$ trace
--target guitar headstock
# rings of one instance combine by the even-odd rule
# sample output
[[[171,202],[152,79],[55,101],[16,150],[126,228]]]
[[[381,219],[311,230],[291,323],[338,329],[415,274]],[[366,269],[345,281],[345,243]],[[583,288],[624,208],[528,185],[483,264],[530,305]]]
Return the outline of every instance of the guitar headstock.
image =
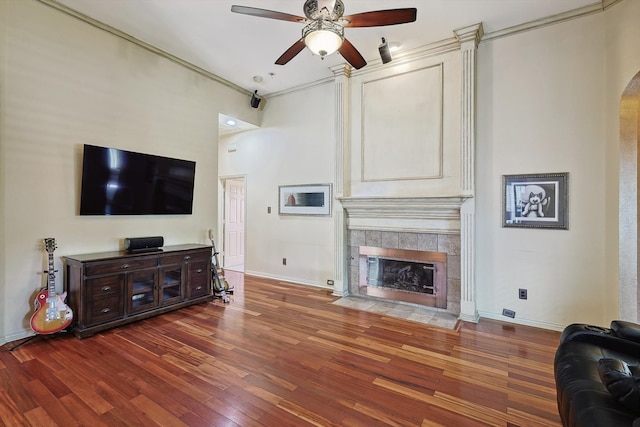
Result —
[[[53,253],[57,247],[55,240],[55,238],[45,238],[44,240],[45,248],[48,253]]]

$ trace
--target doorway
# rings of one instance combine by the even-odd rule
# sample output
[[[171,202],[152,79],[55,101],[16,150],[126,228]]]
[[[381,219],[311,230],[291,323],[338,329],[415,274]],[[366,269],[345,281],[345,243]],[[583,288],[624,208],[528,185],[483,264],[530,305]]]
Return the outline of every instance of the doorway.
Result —
[[[224,235],[223,242],[223,255],[222,265],[225,269],[230,270],[244,272],[245,267],[245,177],[238,177],[224,179],[224,208],[223,229]]]
[[[638,72],[630,82],[623,93],[620,105],[620,135],[619,226],[619,308],[620,318],[628,321],[637,322],[640,318],[640,291],[638,283],[640,260],[640,235],[638,227],[638,203],[639,197],[638,186],[640,182],[640,166],[638,158],[638,152],[640,145],[640,72]]]

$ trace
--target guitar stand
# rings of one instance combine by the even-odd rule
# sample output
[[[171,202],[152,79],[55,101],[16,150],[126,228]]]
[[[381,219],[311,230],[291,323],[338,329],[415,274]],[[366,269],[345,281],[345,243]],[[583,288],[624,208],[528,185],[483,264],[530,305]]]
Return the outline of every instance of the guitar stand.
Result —
[[[19,343],[8,349],[10,352],[21,347],[26,344],[34,340],[35,339],[42,337],[42,335],[38,334],[37,334],[29,337]]]
[[[28,337],[19,343],[9,348],[8,351],[10,352],[21,347],[26,344],[31,342],[37,339],[48,339],[52,336],[70,332],[69,330],[62,330],[55,334],[36,334]]]

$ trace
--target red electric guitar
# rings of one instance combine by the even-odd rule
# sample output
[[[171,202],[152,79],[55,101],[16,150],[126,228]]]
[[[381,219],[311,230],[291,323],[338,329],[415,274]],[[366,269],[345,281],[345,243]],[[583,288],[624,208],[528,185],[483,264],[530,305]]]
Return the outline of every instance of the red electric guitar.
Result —
[[[73,311],[63,302],[66,297],[66,291],[60,295],[56,294],[55,281],[55,275],[53,253],[57,246],[53,237],[44,239],[45,248],[48,254],[48,271],[44,272],[48,274],[48,286],[39,292],[35,300],[36,310],[32,316],[30,322],[31,329],[38,334],[52,334],[60,331],[68,327],[71,323],[73,319]]]

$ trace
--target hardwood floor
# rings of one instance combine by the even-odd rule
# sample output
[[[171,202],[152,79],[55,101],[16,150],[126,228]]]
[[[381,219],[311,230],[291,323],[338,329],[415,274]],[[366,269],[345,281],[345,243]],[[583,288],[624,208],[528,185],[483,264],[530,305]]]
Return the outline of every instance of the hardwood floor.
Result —
[[[330,304],[335,298],[327,290],[247,276],[229,271],[226,278],[237,287],[229,305],[219,301],[190,307],[80,340],[68,334],[34,340],[13,351],[0,351],[0,425],[13,426],[129,425],[200,426],[501,426],[517,427],[559,426],[553,376],[553,357],[560,333],[487,320],[474,324],[464,323],[457,332]]]

